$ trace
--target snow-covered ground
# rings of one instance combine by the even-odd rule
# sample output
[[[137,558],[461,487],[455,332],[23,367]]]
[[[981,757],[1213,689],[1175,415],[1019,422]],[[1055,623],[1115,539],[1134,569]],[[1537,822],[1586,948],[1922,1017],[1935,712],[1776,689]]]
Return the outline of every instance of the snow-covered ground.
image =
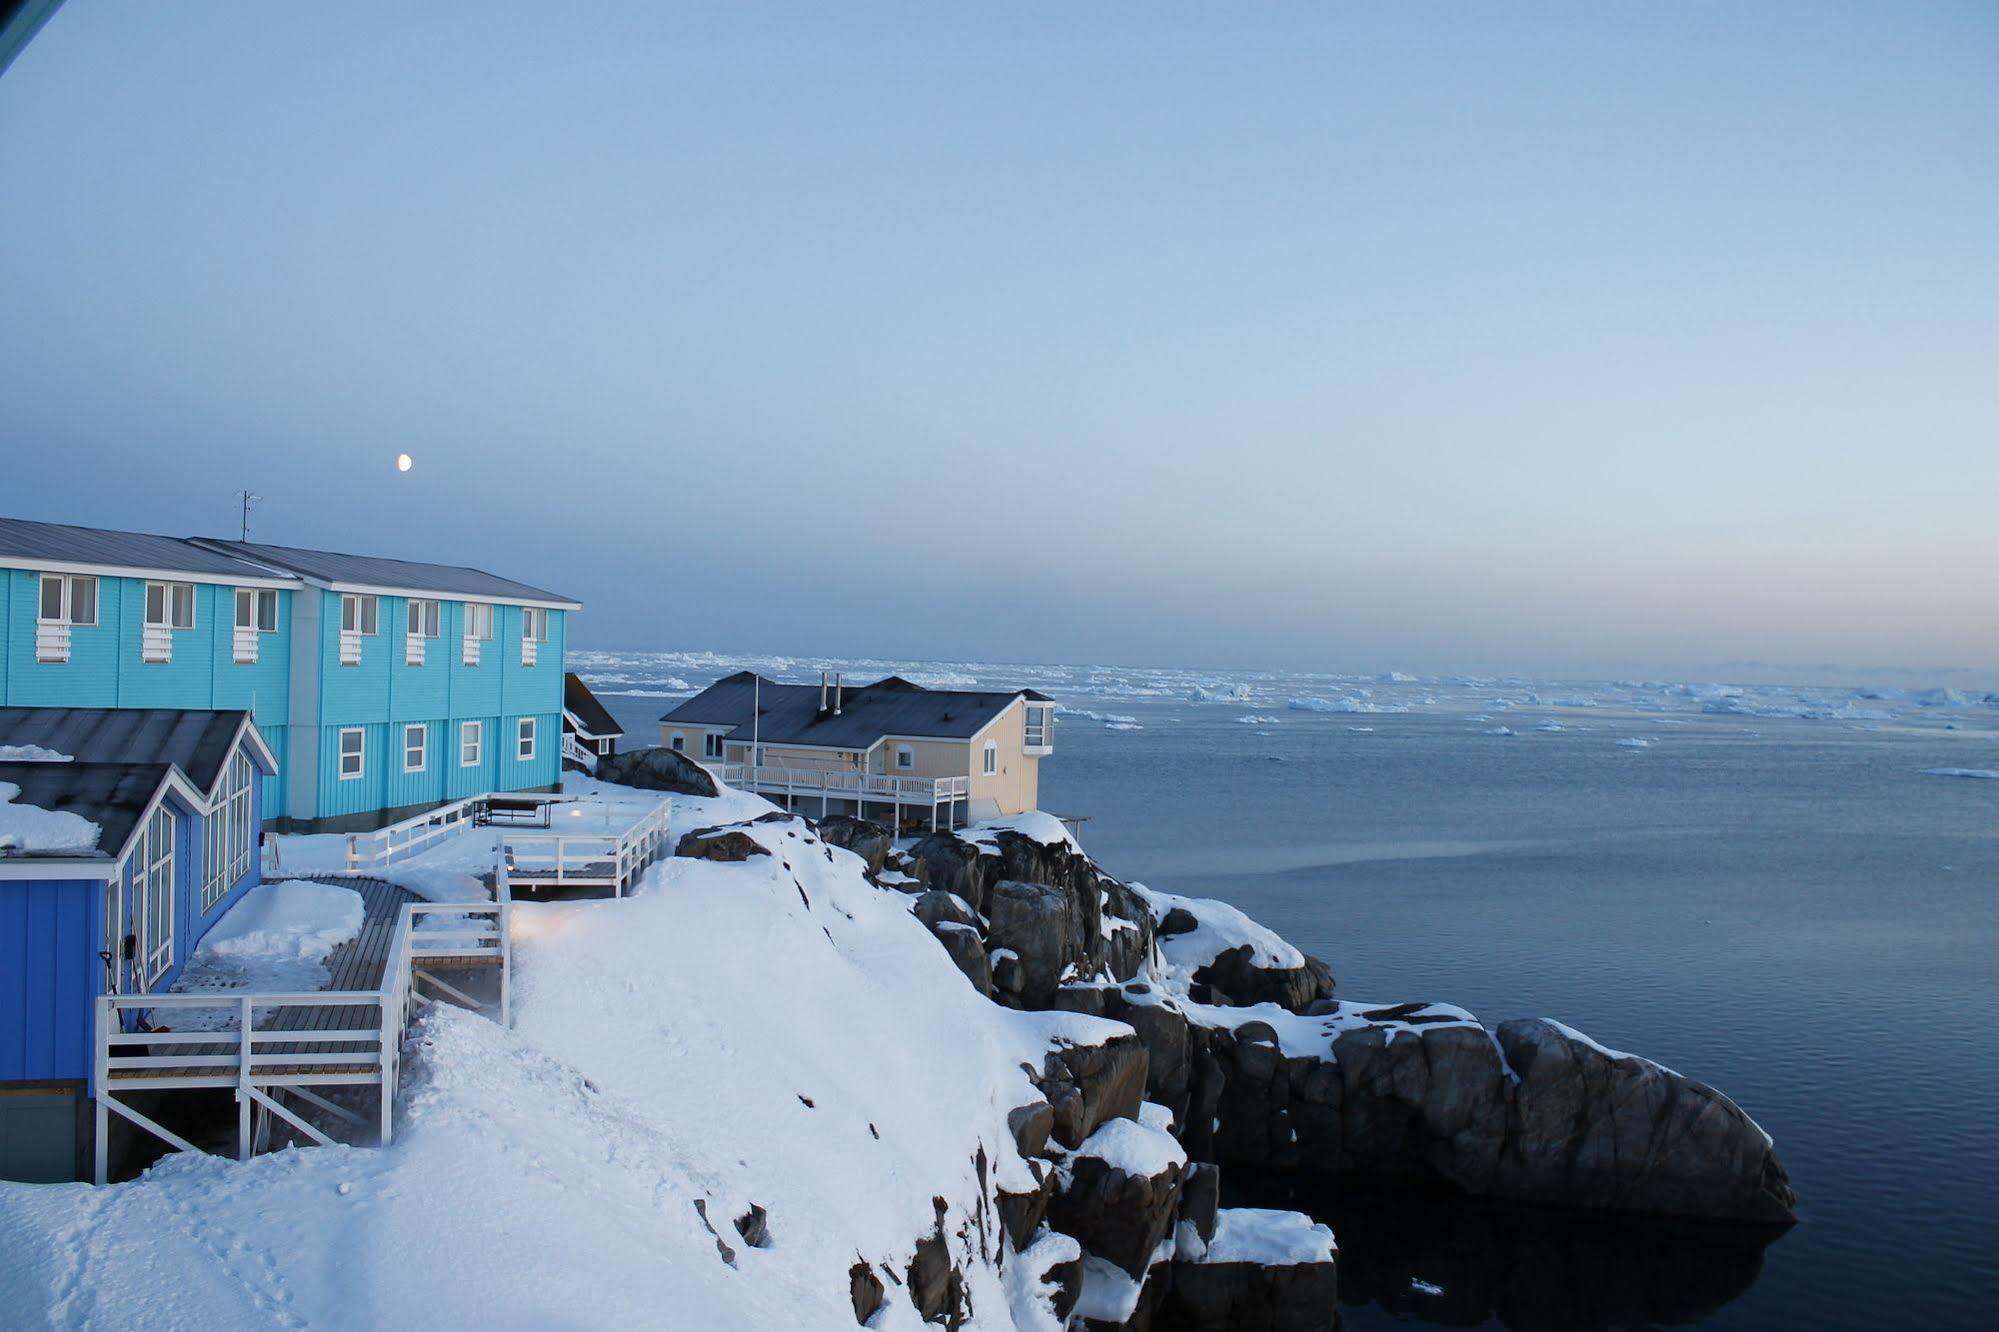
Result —
[[[700,801],[611,785],[577,773],[564,773],[563,794],[575,799],[557,806],[549,828],[466,826],[386,868],[367,870],[368,875],[397,885],[433,902],[485,901],[490,895],[481,878],[494,870],[501,841],[509,835],[560,834],[580,836],[618,836],[665,800],[672,808],[674,835],[689,828],[755,816],[774,808],[757,796],[728,789],[719,798]],[[348,837],[344,834],[304,834],[272,837],[276,858],[270,878],[346,873]]]
[[[977,995],[897,895],[868,885],[854,856],[807,841],[799,824],[766,824],[752,831],[773,853],[733,865],[674,858],[652,868],[629,898],[517,906],[515,1029],[440,1004],[427,1011],[408,1062],[398,1137],[390,1149],[288,1149],[245,1162],[171,1155],[138,1180],[113,1186],[0,1184],[0,1304],[9,1326],[193,1328],[260,1326],[363,1328],[438,1323],[495,1328],[635,1326],[714,1329],[853,1327],[848,1270],[859,1258],[903,1278],[917,1240],[933,1232],[944,1199],[944,1230],[966,1273],[978,1328],[1052,1327],[1032,1285],[1006,1281],[979,1255],[980,1149],[998,1181],[1027,1186],[1004,1116],[1034,1095],[1022,1069],[1055,1037],[1089,1044],[1123,1028],[1081,1015],[1010,1012]],[[674,799],[677,829],[735,820],[770,806],[733,792],[723,800]],[[887,1281],[888,1303],[871,1327],[918,1328],[903,1287]],[[750,1248],[731,1224],[755,1203],[769,1213],[768,1247]]]

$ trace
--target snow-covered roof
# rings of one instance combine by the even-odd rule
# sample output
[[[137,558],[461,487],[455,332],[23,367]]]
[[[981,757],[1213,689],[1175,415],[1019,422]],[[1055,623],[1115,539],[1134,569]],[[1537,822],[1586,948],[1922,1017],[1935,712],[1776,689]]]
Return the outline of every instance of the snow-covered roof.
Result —
[[[117,857],[123,850],[140,821],[176,770],[169,764],[137,764],[14,762],[0,764],[0,860],[16,857]]]

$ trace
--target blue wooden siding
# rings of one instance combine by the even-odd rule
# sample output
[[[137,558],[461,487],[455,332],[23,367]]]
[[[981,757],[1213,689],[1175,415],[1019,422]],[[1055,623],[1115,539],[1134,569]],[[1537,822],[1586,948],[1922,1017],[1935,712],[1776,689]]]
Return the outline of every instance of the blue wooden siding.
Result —
[[[0,1082],[86,1079],[90,1076],[94,996],[101,992],[104,882],[84,880],[0,880]]]

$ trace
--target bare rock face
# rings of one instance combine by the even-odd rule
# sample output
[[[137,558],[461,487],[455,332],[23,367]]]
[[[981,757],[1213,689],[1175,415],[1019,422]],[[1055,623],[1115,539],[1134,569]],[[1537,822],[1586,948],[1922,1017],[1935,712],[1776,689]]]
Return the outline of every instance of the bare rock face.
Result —
[[[1164,1131],[1125,1119],[1107,1122],[1070,1157],[1063,1170],[1062,1184],[1048,1208],[1048,1221],[1057,1231],[1075,1237],[1091,1255],[1116,1265],[1136,1279],[1143,1279],[1177,1219],[1185,1167],[1183,1150]]]
[[[1044,1162],[1030,1159],[1027,1163],[1028,1170],[1037,1177],[1037,1185],[1033,1190],[1013,1191],[1002,1188],[996,1193],[997,1209],[1003,1229],[1018,1251],[1026,1249],[1041,1226],[1057,1188],[1057,1176],[1053,1167]]]
[[[724,862],[744,862],[753,856],[768,855],[768,851],[747,833],[738,828],[713,828],[693,831],[681,837],[676,845],[674,854],[678,857]]]
[[[858,1261],[850,1267],[850,1296],[857,1323],[864,1325],[872,1318],[881,1305],[885,1292],[884,1286],[866,1261]]]
[[[1512,1198],[1775,1222],[1791,1220],[1796,1198],[1768,1137],[1736,1105],[1714,1089],[1642,1059],[1606,1051],[1546,1020],[1524,1019],[1501,1023],[1497,1040],[1519,1081],[1492,1191]]]
[[[1335,1261],[1319,1263],[1278,1265],[1243,1262],[1175,1261],[1152,1325],[1153,1332],[1320,1332],[1338,1325],[1338,1275]]]
[[[816,822],[815,827],[820,838],[827,844],[848,850],[861,857],[867,865],[870,874],[879,874],[883,869],[892,846],[893,837],[887,828],[874,822],[846,815],[833,815]]]
[[[1046,1054],[1042,1076],[1035,1081],[1052,1110],[1052,1136],[1066,1148],[1077,1148],[1107,1119],[1136,1117],[1145,1094],[1148,1055],[1136,1037],[1119,1035],[1097,1045],[1065,1045]]]
[[[997,977],[998,997],[1009,1005],[1024,1009],[1048,1008],[1065,976],[1088,966],[1101,946],[1101,922],[1092,899],[1086,903],[1062,888],[1020,880],[1001,880],[991,886],[987,907],[990,922],[986,939],[989,951],[1008,950],[1018,962]]]
[[[941,921],[932,927],[932,932],[960,971],[980,993],[990,998],[995,990],[988,953],[975,927],[951,921]]]
[[[1255,1019],[1230,1029],[1190,1023],[1194,1087],[1189,1100],[1211,1097],[1218,1126],[1209,1142],[1189,1134],[1189,1149],[1223,1163],[1382,1179],[1442,1181],[1471,1194],[1538,1202],[1765,1221],[1790,1220],[1795,1198],[1767,1137],[1738,1108],[1714,1090],[1642,1059],[1611,1055],[1541,1019],[1508,1022],[1493,1035],[1459,1010],[1411,1004],[1329,1015],[1326,1054],[1286,1054],[1271,1025]],[[1184,1121],[1199,1129],[1204,1119],[1198,1107]]]
[[[602,757],[597,761],[596,776],[603,781],[635,788],[704,797],[716,797],[719,789],[713,777],[700,765],[683,754],[661,747],[647,747]]]
[[[1153,958],[1155,927],[1150,907],[1133,889],[1107,875],[1098,875],[1104,968],[1113,979],[1126,982],[1137,976]]]
[[[1336,988],[1329,965],[1307,954],[1303,967],[1279,968],[1256,965],[1252,948],[1245,945],[1219,953],[1211,962],[1193,973],[1193,980],[1225,994],[1233,1005],[1248,1006],[1269,1001],[1292,1011],[1301,1011],[1316,1001],[1332,998]]]

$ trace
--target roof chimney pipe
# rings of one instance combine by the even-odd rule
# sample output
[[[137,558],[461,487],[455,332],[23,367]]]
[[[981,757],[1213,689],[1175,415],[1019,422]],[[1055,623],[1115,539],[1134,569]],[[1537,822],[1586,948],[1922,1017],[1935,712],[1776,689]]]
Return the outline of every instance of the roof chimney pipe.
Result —
[[[827,701],[829,672],[822,670],[821,677],[821,686],[819,698],[818,711],[822,716],[827,712]]]
[[[837,716],[841,715],[843,703],[843,673],[837,672],[834,675],[834,692],[833,715]]]

